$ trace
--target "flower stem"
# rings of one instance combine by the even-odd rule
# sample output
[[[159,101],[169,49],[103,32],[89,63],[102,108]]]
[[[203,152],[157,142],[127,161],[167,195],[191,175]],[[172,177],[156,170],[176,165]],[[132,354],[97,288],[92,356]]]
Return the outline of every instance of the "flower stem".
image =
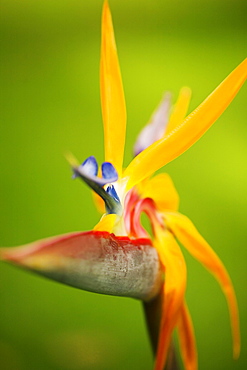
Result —
[[[148,332],[154,356],[156,355],[158,344],[159,332],[160,324],[162,309],[162,304],[163,298],[162,294],[158,294],[154,299],[148,302],[143,302],[143,305],[145,316]],[[164,370],[179,370],[179,366],[176,355],[175,350],[173,343],[171,343],[167,361],[164,367]]]

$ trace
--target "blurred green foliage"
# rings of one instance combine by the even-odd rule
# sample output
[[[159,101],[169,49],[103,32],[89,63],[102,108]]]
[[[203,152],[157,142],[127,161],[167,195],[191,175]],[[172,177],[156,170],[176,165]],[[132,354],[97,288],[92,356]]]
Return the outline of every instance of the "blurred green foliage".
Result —
[[[102,1],[66,0],[1,0],[1,68],[0,203],[0,246],[20,245],[40,238],[72,231],[92,229],[99,217],[92,202],[90,193],[83,183],[71,181],[71,172],[62,154],[69,149],[81,160],[92,154],[103,161],[103,135],[100,110],[99,87],[100,25]],[[193,318],[197,339],[200,369],[247,369],[246,225],[247,205],[247,181],[246,170],[247,148],[246,103],[247,87],[244,86],[232,104],[209,132],[193,148],[165,168],[173,178],[181,197],[181,211],[189,216],[222,259],[232,277],[239,303],[243,346],[240,359],[235,363],[232,359],[230,327],[226,303],[216,281],[185,253],[188,264],[188,284],[187,299]],[[192,110],[246,57],[246,2],[242,0],[175,0],[170,2],[160,0],[124,1],[110,0],[128,109],[128,125],[126,151],[126,165],[130,160],[136,135],[149,118],[165,90],[172,90],[175,99],[181,86],[188,85],[193,89]],[[140,303],[134,300],[96,295],[63,286],[1,263],[0,268],[0,367],[5,370],[13,370],[143,369],[152,369],[152,358]]]

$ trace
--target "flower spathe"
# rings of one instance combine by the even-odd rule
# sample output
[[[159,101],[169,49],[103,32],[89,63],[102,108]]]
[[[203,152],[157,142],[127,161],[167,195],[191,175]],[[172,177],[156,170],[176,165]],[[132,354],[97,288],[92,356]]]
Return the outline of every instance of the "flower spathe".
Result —
[[[233,354],[236,359],[240,351],[240,342],[238,310],[235,294],[229,275],[218,257],[188,218],[178,212],[179,197],[168,174],[162,174],[152,177],[153,173],[180,155],[196,142],[224,111],[238,92],[247,77],[247,60],[243,61],[193,112],[186,116],[191,93],[188,88],[181,89],[178,99],[170,115],[170,95],[166,94],[159,107],[139,136],[135,145],[135,157],[126,169],[122,169],[126,126],[126,112],[124,95],[110,11],[106,1],[103,8],[100,72],[101,104],[104,127],[105,153],[105,160],[99,172],[97,162],[93,156],[89,157],[81,164],[71,155],[66,155],[74,173],[73,177],[79,177],[104,201],[106,212],[92,231],[73,233],[43,240],[25,246],[1,250],[1,258],[37,272],[48,277],[79,288],[106,294],[127,296],[149,301],[160,295],[162,299],[162,310],[155,364],[155,370],[162,370],[166,362],[173,332],[177,327],[182,357],[187,370],[197,370],[197,353],[192,322],[185,299],[187,275],[185,260],[176,239],[206,268],[212,273],[219,283],[227,300],[231,321],[233,341]],[[152,226],[152,236],[142,227],[140,219],[142,213],[146,213]]]

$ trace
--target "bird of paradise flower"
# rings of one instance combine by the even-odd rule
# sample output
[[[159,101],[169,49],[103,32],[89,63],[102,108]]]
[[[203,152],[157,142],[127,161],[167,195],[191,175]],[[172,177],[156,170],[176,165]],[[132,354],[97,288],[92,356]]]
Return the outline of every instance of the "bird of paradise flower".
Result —
[[[186,279],[187,274],[185,261],[181,250],[176,241],[177,238],[189,252],[211,272],[218,281],[225,295],[229,308],[233,340],[233,357],[238,358],[240,350],[240,341],[238,308],[233,286],[226,270],[219,258],[200,234],[189,219],[178,212],[179,197],[168,174],[160,174],[151,178],[153,173],[180,155],[196,142],[224,111],[238,92],[247,77],[247,59],[242,62],[195,110],[186,117],[191,91],[187,88],[181,89],[178,99],[170,116],[170,97],[167,93],[150,121],[140,134],[135,145],[135,157],[126,169],[122,168],[124,149],[126,121],[126,108],[110,10],[107,2],[104,2],[102,19],[102,37],[100,71],[101,102],[104,128],[105,150],[105,161],[99,171],[97,161],[92,155],[81,164],[69,153],[67,157],[73,169],[73,177],[82,179],[97,195],[96,203],[101,207],[100,199],[104,201],[106,211],[92,232],[77,232],[42,240],[24,246],[13,248],[1,248],[0,254],[2,259],[66,284],[79,288],[100,293],[138,298],[144,302],[149,329],[155,352],[155,370],[162,370],[167,362],[173,330],[177,327],[182,358],[186,369],[197,370],[197,353],[192,321],[185,301]],[[143,212],[147,214],[152,227],[152,236],[143,228],[140,217]]]

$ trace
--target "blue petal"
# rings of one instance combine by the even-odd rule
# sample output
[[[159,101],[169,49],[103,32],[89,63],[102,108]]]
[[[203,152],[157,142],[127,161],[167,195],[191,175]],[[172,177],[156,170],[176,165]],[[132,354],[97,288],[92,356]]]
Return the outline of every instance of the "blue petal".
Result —
[[[104,162],[101,167],[102,171],[102,175],[104,179],[111,180],[107,182],[113,182],[117,181],[118,177],[117,171],[115,169],[113,165],[109,162]]]
[[[104,188],[104,185],[117,181],[118,175],[115,169],[112,164],[108,162],[104,162],[102,165],[102,171],[103,177],[101,178],[97,176],[98,170],[98,165],[95,157],[91,156],[84,161],[81,166],[73,166],[73,170],[74,174],[73,178],[79,177],[89,186],[104,200],[107,212],[107,213],[111,213],[120,214],[122,211],[122,207],[118,196],[113,186],[108,186],[107,192]]]
[[[117,181],[118,177],[118,175],[116,171],[113,166],[109,163],[112,167],[114,171],[108,171],[106,176],[101,178],[96,175],[95,176],[96,168],[98,167],[96,161],[94,157],[89,157],[83,164],[78,167],[73,169],[74,171],[74,175],[73,177],[75,178],[79,176],[85,179],[87,179],[102,187],[107,184],[110,183]],[[102,171],[105,166],[103,164],[102,166]],[[95,167],[95,163],[96,165],[97,167]]]
[[[114,186],[112,185],[111,185],[107,187],[106,192],[117,201],[120,202],[120,200]]]
[[[83,168],[84,173],[88,174],[90,176],[97,176],[98,172],[98,165],[96,160],[94,156],[90,156],[82,163],[81,168]]]
[[[108,182],[108,180],[102,179],[96,176],[90,176],[86,174],[83,170],[82,166],[78,166],[80,167],[74,167],[73,170],[77,178],[78,177],[79,177],[93,190],[104,200],[107,212],[108,213],[113,213],[117,214],[121,213],[122,208],[118,196],[116,198],[112,196],[106,191],[105,190],[103,186]]]

